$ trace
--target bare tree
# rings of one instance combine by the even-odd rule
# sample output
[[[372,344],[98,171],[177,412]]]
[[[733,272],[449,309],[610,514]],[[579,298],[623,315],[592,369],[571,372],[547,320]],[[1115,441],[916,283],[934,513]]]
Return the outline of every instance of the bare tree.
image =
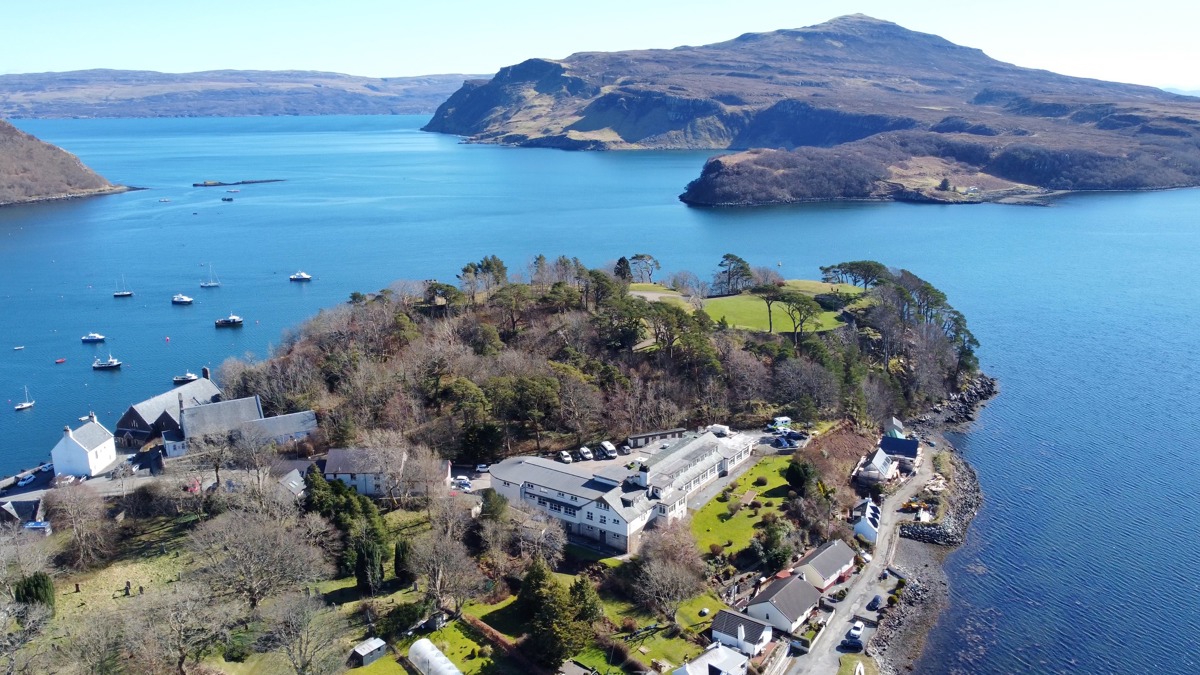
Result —
[[[171,670],[179,675],[186,675],[192,667],[199,668],[199,661],[224,638],[228,629],[236,620],[237,612],[226,603],[217,602],[199,586],[185,582],[172,584],[161,592],[140,598],[136,610],[125,612],[123,619],[127,622],[126,645],[132,659],[134,672],[163,672],[163,664],[170,664]]]
[[[69,531],[70,535],[64,552],[70,564],[79,569],[85,569],[105,559],[111,551],[111,521],[106,518],[106,506],[102,497],[88,485],[77,483],[50,491],[44,499],[47,513],[55,529]]]
[[[464,543],[458,539],[446,540],[432,531],[413,541],[409,559],[410,572],[426,578],[426,596],[439,606],[447,606],[448,601],[454,614],[459,614],[466,601],[482,590],[484,578],[477,565],[470,555]]]
[[[426,445],[417,444],[410,447],[404,475],[404,494],[410,498],[417,496],[428,499],[439,494],[444,491],[447,472],[445,461]]]
[[[57,642],[55,672],[81,673],[88,675],[110,675],[122,672],[121,663],[124,657],[126,640],[126,622],[120,612],[106,612],[89,616],[87,621],[77,622],[71,629],[68,638]]]
[[[261,493],[267,492],[271,476],[271,470],[280,457],[278,445],[258,426],[247,425],[234,434],[232,446],[231,465],[246,474],[254,489]]]
[[[42,654],[29,643],[48,623],[51,617],[51,611],[46,605],[18,603],[3,599],[0,603],[0,659],[0,665],[6,674],[40,672],[36,665]]]
[[[518,544],[521,552],[527,559],[540,558],[551,568],[555,567],[563,558],[567,540],[566,533],[562,521],[539,512],[529,516],[525,523],[518,531]]]
[[[296,675],[321,675],[343,671],[343,660],[338,649],[338,642],[344,622],[335,610],[331,609],[317,597],[292,594],[281,598],[271,608],[267,615],[270,642],[284,654]]]
[[[187,458],[197,471],[211,470],[214,476],[214,481],[218,488],[222,486],[220,475],[222,469],[230,468],[233,464],[234,450],[234,443],[230,437],[220,434],[210,434],[187,439],[188,451]]]
[[[265,598],[307,582],[327,577],[331,570],[323,552],[308,542],[293,529],[265,514],[237,511],[229,511],[202,525],[191,533],[189,547],[200,563],[199,577],[206,582],[213,595],[232,595],[244,600],[252,610]]]
[[[638,560],[636,592],[642,604],[673,619],[681,603],[698,593],[703,587],[706,569],[688,525],[680,520],[645,533]]]
[[[46,537],[39,533],[34,533],[24,529],[16,522],[0,524],[0,588],[7,599],[14,599],[14,586],[21,579],[37,572],[46,570],[49,563],[49,553]]]
[[[408,464],[410,444],[401,432],[392,430],[374,429],[366,432],[363,437],[362,444],[368,451],[368,458],[374,469],[383,479],[382,483],[383,493],[391,500],[393,508],[398,507],[400,500],[406,494],[406,468]]]

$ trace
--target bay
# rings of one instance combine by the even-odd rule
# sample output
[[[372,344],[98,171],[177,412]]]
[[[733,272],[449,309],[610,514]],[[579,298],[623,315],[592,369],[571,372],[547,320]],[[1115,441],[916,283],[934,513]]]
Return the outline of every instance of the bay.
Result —
[[[819,205],[746,211],[688,209],[675,198],[703,163],[703,153],[575,153],[459,144],[456,138],[421,133],[421,117],[296,118],[16,121],[20,128],[68,149],[111,180],[149,189],[103,198],[0,209],[0,400],[19,402],[26,384],[38,404],[28,412],[0,414],[0,474],[44,459],[64,426],[93,409],[109,427],[129,404],[170,388],[170,377],[246,353],[264,357],[292,325],[358,291],[376,291],[399,279],[452,279],[465,262],[496,253],[518,272],[536,253],[573,255],[594,266],[637,252],[653,253],[668,271],[688,269],[706,277],[728,251],[792,277],[814,277],[823,263],[869,258],[912,270],[946,291],[980,338],[982,367],[1000,380],[1002,393],[956,442],[979,472],[987,500],[963,547],[948,559],[953,605],[934,632],[918,672],[948,673],[1200,671],[1195,573],[1198,474],[1196,350],[1200,299],[1188,283],[1200,250],[1200,191],[1079,195],[1048,208],[885,204]],[[191,188],[193,181],[271,178],[286,182],[224,188]],[[91,359],[110,353],[127,362],[119,373],[92,372]],[[212,321],[233,311],[247,319],[241,330],[215,330]],[[81,345],[78,337],[94,329],[109,336],[104,346]],[[310,284],[288,283],[287,276],[300,268],[316,277]],[[224,285],[201,290],[210,262]],[[111,297],[123,274],[134,298]],[[169,304],[178,291],[197,299],[190,307]]]

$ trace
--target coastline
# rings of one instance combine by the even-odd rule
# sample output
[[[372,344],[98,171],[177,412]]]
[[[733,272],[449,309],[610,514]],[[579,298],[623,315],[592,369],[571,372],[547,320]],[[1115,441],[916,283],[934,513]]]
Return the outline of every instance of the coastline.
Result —
[[[870,653],[874,657],[882,675],[899,675],[910,671],[923,654],[927,636],[949,604],[949,580],[944,568],[945,558],[963,542],[967,530],[984,499],[975,471],[955,447],[945,440],[945,431],[957,430],[974,420],[979,409],[998,393],[995,380],[981,374],[964,395],[941,404],[935,410],[912,421],[908,426],[923,439],[932,440],[945,452],[953,467],[953,492],[942,520],[936,526],[913,526],[902,522],[891,566],[906,576],[907,585],[900,603],[886,615],[870,644]]]
[[[146,189],[121,185],[112,186],[76,192],[42,196],[18,200],[0,202],[0,207],[24,205],[77,199],[115,194]]]

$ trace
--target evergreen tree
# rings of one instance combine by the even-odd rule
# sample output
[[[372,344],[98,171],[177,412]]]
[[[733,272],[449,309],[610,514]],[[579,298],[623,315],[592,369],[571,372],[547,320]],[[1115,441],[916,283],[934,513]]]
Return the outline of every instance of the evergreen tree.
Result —
[[[37,572],[19,580],[14,587],[14,598],[17,602],[27,604],[42,604],[49,608],[53,614],[55,603],[55,590],[53,581],[50,576],[43,572]]]
[[[623,256],[618,259],[614,268],[614,277],[624,282],[630,282],[632,279],[632,272],[629,260]]]
[[[575,620],[590,623],[603,618],[603,609],[598,595],[594,587],[586,577],[580,575],[569,589],[570,604],[575,610]]]
[[[529,624],[529,634],[524,645],[527,654],[535,661],[551,669],[556,669],[566,660],[586,647],[592,634],[588,624],[575,618],[575,612],[569,593],[552,577],[542,593],[541,603]]]
[[[416,579],[409,568],[409,560],[411,548],[410,543],[404,539],[400,539],[395,543],[394,552],[394,571],[397,582],[402,586],[408,586]]]
[[[545,561],[539,557],[534,559],[523,579],[515,604],[519,613],[526,617],[533,617],[544,603],[553,579],[551,572]]]
[[[377,593],[382,584],[384,576],[384,559],[383,548],[375,541],[365,540],[357,548],[355,566],[356,586],[361,593],[373,596]]]
[[[486,519],[496,521],[500,521],[506,516],[508,505],[508,500],[497,492],[492,488],[487,488],[481,492],[482,502],[480,517]]]

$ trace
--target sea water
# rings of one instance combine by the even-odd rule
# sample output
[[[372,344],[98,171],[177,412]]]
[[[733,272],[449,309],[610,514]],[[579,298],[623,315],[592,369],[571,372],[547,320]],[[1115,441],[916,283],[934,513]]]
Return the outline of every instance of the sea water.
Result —
[[[707,278],[730,251],[789,277],[816,277],[822,264],[866,258],[910,269],[945,291],[981,340],[981,366],[1000,381],[1001,394],[955,442],[978,470],[986,501],[962,548],[949,558],[952,606],[933,633],[918,672],[1194,672],[1200,670],[1200,580],[1194,567],[1200,551],[1193,529],[1200,515],[1200,425],[1197,356],[1200,298],[1193,285],[1200,248],[1200,191],[1081,195],[1044,207],[882,204],[818,205],[750,210],[696,210],[675,198],[700,171],[704,153],[579,153],[460,144],[454,137],[419,132],[423,117],[240,118],[236,119],[24,120],[17,126],[72,152],[112,181],[148,189],[88,200],[0,208],[0,400],[16,404],[27,386],[38,405],[25,412],[0,411],[0,475],[44,460],[66,424],[93,410],[109,428],[130,404],[171,388],[171,377],[237,356],[266,357],[289,329],[321,309],[401,279],[451,281],[465,263],[495,253],[520,275],[535,254],[577,256],[593,267],[642,251],[657,256],[667,272],[688,270]],[[284,182],[221,188],[192,188],[193,181],[279,179]],[[89,363],[110,353],[126,363],[119,372],[93,372]],[[212,321],[233,312],[246,318],[244,328],[217,330]],[[78,338],[91,330],[109,336],[103,345],[83,345]],[[287,276],[301,269],[315,276],[311,283],[289,283]],[[201,290],[211,265],[223,286]],[[171,306],[175,292],[196,298],[192,306]],[[134,298],[111,297],[123,277]]]

